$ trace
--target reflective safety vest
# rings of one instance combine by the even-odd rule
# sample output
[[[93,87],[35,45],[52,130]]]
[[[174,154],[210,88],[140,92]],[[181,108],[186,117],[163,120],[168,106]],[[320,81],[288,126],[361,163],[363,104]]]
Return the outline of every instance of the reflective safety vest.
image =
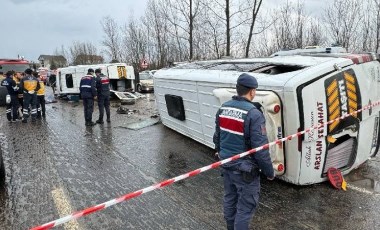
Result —
[[[94,77],[90,75],[83,76],[80,82],[80,91],[82,99],[91,98],[93,98],[97,95],[96,90],[95,86],[96,86]]]
[[[102,74],[96,78],[96,85],[98,93],[98,96],[110,96],[110,79],[106,76]]]
[[[29,76],[24,77],[21,81],[21,82],[24,92],[33,91],[35,91],[37,89],[38,85],[38,80],[34,77],[29,75]]]
[[[44,95],[45,95],[45,85],[43,81],[41,80],[39,80],[40,89],[37,91],[37,95],[41,95],[39,96]]]
[[[247,101],[232,100],[223,104],[219,111],[220,138],[220,150],[219,154],[221,159],[225,159],[246,151],[248,148],[244,135],[244,124],[247,118],[248,111],[254,108],[253,104]]]

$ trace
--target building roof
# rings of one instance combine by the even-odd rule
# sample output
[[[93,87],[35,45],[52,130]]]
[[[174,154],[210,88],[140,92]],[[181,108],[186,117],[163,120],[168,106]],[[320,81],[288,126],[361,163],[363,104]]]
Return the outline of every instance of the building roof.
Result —
[[[67,61],[65,57],[61,55],[40,55],[38,59],[39,61],[43,60],[47,61],[46,60],[52,61],[50,60],[54,60],[56,62],[62,62],[66,63]]]
[[[103,61],[103,57],[98,55],[90,55],[84,54],[80,54],[75,58],[79,59],[84,58],[84,59],[88,59]]]

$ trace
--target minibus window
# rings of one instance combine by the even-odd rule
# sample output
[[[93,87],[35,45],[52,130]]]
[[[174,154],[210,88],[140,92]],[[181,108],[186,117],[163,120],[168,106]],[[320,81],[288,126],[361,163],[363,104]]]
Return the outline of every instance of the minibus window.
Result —
[[[66,81],[66,87],[69,88],[73,88],[73,79],[72,74],[67,74],[65,75]]]

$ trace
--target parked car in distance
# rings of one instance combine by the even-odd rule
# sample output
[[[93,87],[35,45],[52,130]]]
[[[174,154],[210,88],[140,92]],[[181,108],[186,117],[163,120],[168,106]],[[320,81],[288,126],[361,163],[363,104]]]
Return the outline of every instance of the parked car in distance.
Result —
[[[149,71],[144,71],[139,73],[139,83],[137,83],[136,87],[136,91],[139,92],[150,92],[154,90],[154,79],[153,81],[154,73],[157,71],[155,70],[151,70]]]

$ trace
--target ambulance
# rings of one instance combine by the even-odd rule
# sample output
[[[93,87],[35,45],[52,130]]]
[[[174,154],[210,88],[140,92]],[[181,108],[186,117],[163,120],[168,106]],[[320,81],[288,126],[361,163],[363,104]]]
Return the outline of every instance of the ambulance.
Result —
[[[269,150],[277,178],[298,185],[305,185],[327,181],[327,172],[329,168],[337,168],[345,175],[379,153],[379,124],[380,108],[375,106],[347,118],[327,124],[327,122],[361,109],[368,105],[380,100],[380,64],[377,56],[371,53],[357,54],[324,52],[312,53],[304,52],[296,53],[292,52],[288,55],[283,53],[266,58],[234,59],[192,62],[156,72],[154,82],[156,101],[161,118],[164,125],[209,147],[214,149],[213,138],[215,127],[215,116],[220,106],[236,94],[236,80],[240,74],[247,73],[256,77],[259,84],[253,103],[262,111],[266,119],[266,127],[269,143],[317,125],[324,124],[319,128],[280,144],[271,146]]]
[[[135,80],[134,68],[124,63],[111,63],[109,64],[85,65],[71,66],[57,69],[57,92],[60,96],[76,94],[80,93],[79,87],[81,78],[87,74],[88,69],[92,68],[94,70],[101,69],[103,74],[108,76],[110,79],[110,84],[111,90],[116,91],[123,92],[129,89],[134,90],[135,86],[134,80]]]

